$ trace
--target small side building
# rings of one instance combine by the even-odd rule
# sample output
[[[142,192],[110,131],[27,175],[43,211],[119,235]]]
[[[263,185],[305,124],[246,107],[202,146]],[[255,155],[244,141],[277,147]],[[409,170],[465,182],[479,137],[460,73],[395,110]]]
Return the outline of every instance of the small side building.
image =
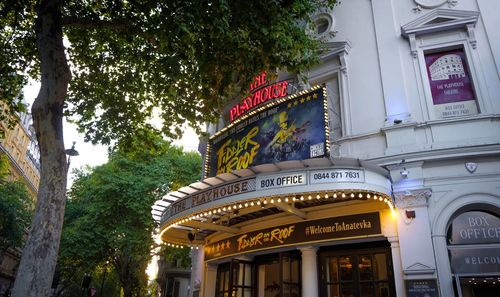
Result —
[[[3,130],[5,137],[0,140],[0,154],[6,155],[9,161],[9,166],[10,178],[13,180],[20,180],[25,184],[28,191],[32,197],[32,206],[34,209],[40,178],[40,163],[39,159],[40,155],[34,129],[31,123],[31,115],[27,113],[18,114],[17,122],[15,126],[10,129],[5,122],[0,122],[0,129]],[[0,255],[0,296],[10,289],[14,282],[21,255],[21,250],[9,248],[5,253]]]

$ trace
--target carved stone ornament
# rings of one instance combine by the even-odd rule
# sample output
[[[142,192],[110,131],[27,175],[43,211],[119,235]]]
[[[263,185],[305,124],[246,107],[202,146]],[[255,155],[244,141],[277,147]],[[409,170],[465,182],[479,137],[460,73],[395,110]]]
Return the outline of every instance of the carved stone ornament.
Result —
[[[401,35],[408,39],[412,56],[417,59],[418,53],[418,46],[417,37],[426,35],[427,34],[435,34],[439,32],[446,32],[451,30],[464,29],[468,32],[468,41],[471,45],[473,49],[477,49],[477,43],[475,31],[476,24],[478,21],[480,15],[478,11],[469,11],[440,8],[436,8],[401,27]],[[420,10],[420,6],[416,7]]]
[[[432,274],[435,272],[435,268],[429,266],[421,263],[420,262],[416,262],[405,269],[403,270],[404,274],[408,275],[419,274]]]
[[[415,3],[420,7],[429,9],[438,7],[444,5],[442,4],[448,3],[448,7],[452,7],[456,5],[458,1],[456,0],[414,0]]]
[[[476,164],[478,163],[470,162],[466,162],[465,164],[465,168],[466,168],[468,172],[472,174],[473,173],[476,171],[478,165]]]
[[[397,192],[394,193],[396,207],[400,209],[411,208],[409,207],[427,206],[427,201],[432,195],[431,189],[420,189],[416,190],[409,190]]]

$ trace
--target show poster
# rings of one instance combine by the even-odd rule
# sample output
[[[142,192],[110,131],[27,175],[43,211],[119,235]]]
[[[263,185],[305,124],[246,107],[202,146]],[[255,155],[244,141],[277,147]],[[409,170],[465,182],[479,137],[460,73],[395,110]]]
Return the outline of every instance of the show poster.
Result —
[[[478,113],[477,103],[475,97],[472,82],[467,67],[465,54],[463,50],[453,50],[449,51],[430,54],[425,54],[426,67],[435,111],[438,118],[446,118],[471,115]]]
[[[208,145],[206,176],[213,176],[262,164],[273,163],[290,160],[300,160],[327,156],[327,124],[325,88],[317,87],[306,93],[299,95],[294,95],[267,105],[264,109],[258,109],[247,116],[225,128],[211,138]]]

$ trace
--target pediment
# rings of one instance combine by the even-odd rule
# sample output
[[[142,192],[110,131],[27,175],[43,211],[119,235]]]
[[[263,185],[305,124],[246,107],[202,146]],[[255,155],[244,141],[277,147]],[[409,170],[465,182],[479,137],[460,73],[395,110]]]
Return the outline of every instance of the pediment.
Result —
[[[401,29],[402,35],[407,38],[411,35],[420,35],[444,31],[455,29],[463,27],[465,30],[468,25],[476,25],[480,13],[476,11],[468,11],[448,9],[434,9],[428,13],[402,26]]]
[[[351,48],[351,44],[348,40],[344,42],[327,42],[326,41],[324,51],[321,53],[321,57],[324,59],[331,56],[337,55],[344,52],[348,54]]]
[[[430,274],[434,273],[435,269],[424,264],[418,262],[408,266],[405,270],[404,268],[404,273],[408,275],[409,274]]]

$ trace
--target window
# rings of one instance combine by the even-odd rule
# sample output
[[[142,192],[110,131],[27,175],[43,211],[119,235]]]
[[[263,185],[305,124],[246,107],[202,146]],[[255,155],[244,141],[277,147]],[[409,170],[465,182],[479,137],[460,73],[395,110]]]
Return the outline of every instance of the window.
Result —
[[[487,113],[486,106],[489,106],[487,97],[481,94],[487,94],[484,84],[481,79],[481,63],[478,56],[475,28],[480,13],[473,11],[467,11],[443,9],[435,9],[400,28],[403,36],[408,39],[415,69],[417,76],[421,78],[421,104],[424,118],[436,120],[470,116],[482,113]]]
[[[229,286],[229,281],[230,263],[226,263],[218,266],[217,275],[216,292],[215,296],[218,297],[228,297],[230,296],[229,291],[230,293]]]
[[[479,209],[465,212],[458,214],[449,224],[447,232],[447,242],[451,269],[454,277],[455,290],[458,296],[500,296],[500,216],[496,213],[485,211]]]
[[[285,254],[281,254],[282,288],[283,286],[282,295],[284,297],[301,297],[301,261],[299,256],[292,254],[283,253]]]
[[[340,146],[339,142],[344,137],[352,133],[351,127],[350,108],[349,86],[347,73],[348,63],[348,54],[351,47],[350,42],[336,42],[328,45],[328,50],[321,56],[323,63],[307,74],[311,85],[322,84],[326,85],[328,100],[328,107],[330,131],[331,155],[335,157],[340,156]]]
[[[390,262],[390,255],[389,251],[381,249],[382,250],[335,251],[327,251],[319,253],[320,269],[320,284],[321,296],[336,297],[346,296],[353,297],[394,297],[395,295]]]
[[[310,34],[315,38],[327,40],[335,36],[336,31],[334,30],[335,26],[335,20],[333,17],[333,12],[328,9],[322,9],[312,16],[312,20],[313,24],[312,23]]]
[[[319,36],[320,35],[326,32],[328,29],[330,25],[329,21],[325,18],[320,18],[315,21],[316,27],[316,32]]]
[[[234,292],[232,296],[245,297],[252,297],[253,287],[252,281],[253,267],[251,263],[242,261],[234,261],[232,267],[232,272],[233,292]]]
[[[251,262],[249,262],[238,260],[234,260],[230,263],[225,263],[218,266],[217,275],[216,292],[215,297],[253,297],[253,266]]]
[[[165,286],[166,290],[165,296],[168,297],[179,297],[180,289],[180,282],[173,277],[169,277],[167,278],[166,287]]]
[[[218,265],[215,297],[301,297],[301,255],[297,252],[282,253],[259,256],[252,262],[240,260],[233,260],[229,263],[225,263]]]

